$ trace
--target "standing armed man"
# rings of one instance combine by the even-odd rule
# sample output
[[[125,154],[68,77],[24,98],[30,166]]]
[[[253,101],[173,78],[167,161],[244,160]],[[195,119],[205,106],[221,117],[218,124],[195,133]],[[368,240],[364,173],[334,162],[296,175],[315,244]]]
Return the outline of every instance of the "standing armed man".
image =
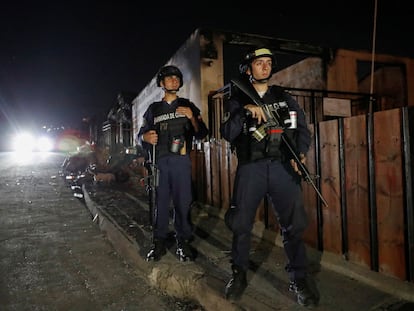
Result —
[[[251,233],[255,219],[257,209],[262,199],[268,194],[280,225],[284,248],[288,261],[286,268],[290,281],[289,289],[295,293],[299,304],[307,306],[318,304],[319,294],[316,288],[311,288],[307,271],[307,258],[305,246],[302,236],[307,224],[307,217],[303,203],[300,172],[281,135],[288,135],[303,164],[311,141],[310,131],[307,126],[303,110],[293,98],[279,86],[268,86],[268,81],[274,71],[275,61],[273,53],[268,48],[258,48],[246,54],[240,66],[241,82],[257,96],[261,98],[264,106],[259,106],[244,92],[236,88],[227,102],[221,128],[221,134],[235,149],[238,161],[232,201],[234,205],[226,214],[226,223],[233,232],[232,253],[232,276],[225,289],[226,298],[236,300],[240,298],[247,286],[246,274],[249,267],[249,253],[251,246]],[[297,116],[295,120],[290,119],[291,112]],[[277,114],[278,118],[268,118]]]
[[[164,91],[164,96],[161,101],[153,102],[144,113],[142,126],[138,134],[138,141],[148,152],[152,159],[154,149],[159,173],[158,185],[156,189],[156,198],[153,221],[153,245],[147,256],[148,261],[152,260],[157,261],[166,253],[166,241],[169,229],[169,213],[171,199],[174,207],[174,225],[177,245],[176,254],[180,261],[194,260],[194,255],[189,244],[192,234],[192,226],[190,220],[190,207],[193,199],[192,195],[191,164],[190,153],[194,139],[202,139],[207,136],[208,130],[200,115],[200,110],[189,100],[178,96],[177,93],[183,85],[183,76],[180,70],[175,66],[170,65],[161,68],[156,76],[157,86],[162,87]]]

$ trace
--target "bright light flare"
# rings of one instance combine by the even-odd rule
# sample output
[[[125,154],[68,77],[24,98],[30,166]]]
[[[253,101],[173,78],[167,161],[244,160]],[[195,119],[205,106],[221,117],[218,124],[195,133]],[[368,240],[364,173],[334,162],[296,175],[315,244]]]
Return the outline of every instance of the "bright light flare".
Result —
[[[44,135],[37,137],[32,134],[28,132],[18,134],[13,138],[12,145],[13,150],[17,153],[41,152],[48,152],[52,151],[54,147],[53,140],[49,137]]]
[[[19,152],[31,152],[34,150],[35,146],[35,140],[33,136],[29,133],[25,132],[26,133],[21,133],[17,135],[16,136],[13,140],[12,145],[14,151]]]
[[[43,152],[47,152],[52,151],[53,147],[53,142],[50,138],[46,136],[41,136],[43,137],[39,137],[39,138],[37,141],[37,150]]]

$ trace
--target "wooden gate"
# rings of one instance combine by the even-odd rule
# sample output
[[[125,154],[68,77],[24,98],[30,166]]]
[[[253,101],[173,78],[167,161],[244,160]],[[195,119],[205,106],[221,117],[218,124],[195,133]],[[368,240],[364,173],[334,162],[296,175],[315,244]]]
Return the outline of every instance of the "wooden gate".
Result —
[[[323,121],[310,125],[311,132],[318,136],[314,141],[307,156],[307,166],[310,172],[319,172],[317,183],[322,194],[328,203],[328,207],[323,206],[311,185],[303,182],[305,204],[309,218],[309,225],[306,231],[305,240],[308,245],[321,251],[325,251],[340,255],[346,260],[364,266],[368,269],[398,278],[402,280],[414,281],[414,224],[413,189],[412,185],[414,144],[412,138],[414,134],[414,109],[405,107],[396,109],[375,112],[372,116],[360,115]],[[226,141],[212,137],[195,152],[197,159],[195,177],[197,196],[200,202],[221,209],[227,209],[230,204],[232,188],[237,161]],[[277,223],[271,212],[269,218],[265,217],[266,201],[258,209],[257,221],[264,221],[270,230],[278,230]]]

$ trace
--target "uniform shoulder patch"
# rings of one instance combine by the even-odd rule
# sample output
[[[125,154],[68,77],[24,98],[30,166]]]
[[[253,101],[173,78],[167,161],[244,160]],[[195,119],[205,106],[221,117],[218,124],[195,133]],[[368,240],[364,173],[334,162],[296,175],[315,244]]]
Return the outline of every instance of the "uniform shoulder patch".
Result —
[[[225,112],[222,119],[222,123],[226,123],[230,118],[230,112]]]

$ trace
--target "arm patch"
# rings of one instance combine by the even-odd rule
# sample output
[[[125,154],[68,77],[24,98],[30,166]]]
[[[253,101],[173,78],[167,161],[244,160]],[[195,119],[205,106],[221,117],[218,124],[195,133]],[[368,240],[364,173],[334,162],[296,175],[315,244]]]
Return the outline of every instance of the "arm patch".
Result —
[[[222,119],[222,123],[226,123],[230,118],[230,114],[231,116],[230,112],[225,112]]]

